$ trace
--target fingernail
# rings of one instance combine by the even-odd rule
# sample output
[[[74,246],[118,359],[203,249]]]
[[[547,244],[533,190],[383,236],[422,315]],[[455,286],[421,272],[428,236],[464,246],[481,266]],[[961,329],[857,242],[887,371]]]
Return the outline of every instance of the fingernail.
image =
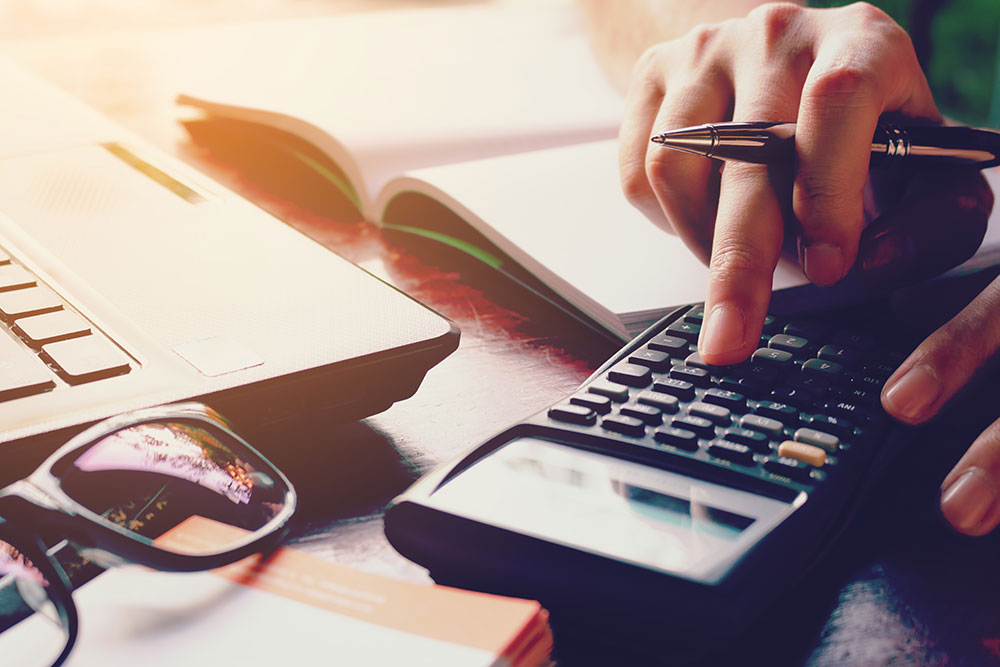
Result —
[[[986,473],[978,468],[970,468],[943,491],[940,503],[942,513],[953,526],[965,531],[970,531],[978,527],[989,512],[995,499],[995,490]]]
[[[916,257],[916,247],[912,238],[908,235],[900,233],[890,233],[874,238],[864,249],[861,262],[862,270],[866,272],[883,271],[887,269],[892,269],[894,273],[906,273],[911,269]]]
[[[840,247],[825,243],[816,243],[807,246],[803,249],[802,258],[803,270],[809,280],[818,285],[830,285],[836,283],[844,276],[845,270],[844,256]]]
[[[923,418],[926,411],[938,398],[942,389],[940,384],[935,375],[923,365],[917,365],[908,370],[904,375],[893,382],[886,390],[884,400],[887,409],[894,414],[912,421],[919,421]]]
[[[702,352],[711,355],[720,355],[743,347],[746,327],[745,318],[741,309],[730,303],[725,302],[715,306],[711,311],[703,329],[700,344]]]

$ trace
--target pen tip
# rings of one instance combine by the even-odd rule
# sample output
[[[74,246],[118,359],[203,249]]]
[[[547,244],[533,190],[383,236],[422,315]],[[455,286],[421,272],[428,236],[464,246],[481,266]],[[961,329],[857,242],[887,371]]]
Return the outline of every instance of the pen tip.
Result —
[[[666,136],[659,134],[651,137],[651,142],[663,145],[666,141]]]

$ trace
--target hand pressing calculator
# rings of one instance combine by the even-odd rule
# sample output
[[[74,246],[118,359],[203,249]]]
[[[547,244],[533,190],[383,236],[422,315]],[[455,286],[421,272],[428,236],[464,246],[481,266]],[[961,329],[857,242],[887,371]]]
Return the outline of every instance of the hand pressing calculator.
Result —
[[[746,363],[729,367],[708,366],[695,351],[704,309],[697,305],[676,310],[626,346],[565,400],[497,435],[458,460],[426,476],[389,506],[385,533],[402,554],[427,567],[439,583],[537,599],[551,611],[553,624],[626,641],[654,636],[698,642],[732,633],[761,613],[771,597],[794,584],[831,542],[861,501],[866,484],[873,480],[903,439],[901,427],[895,426],[879,406],[881,386],[912,347],[878,331],[878,312],[792,321],[768,315],[759,348]]]

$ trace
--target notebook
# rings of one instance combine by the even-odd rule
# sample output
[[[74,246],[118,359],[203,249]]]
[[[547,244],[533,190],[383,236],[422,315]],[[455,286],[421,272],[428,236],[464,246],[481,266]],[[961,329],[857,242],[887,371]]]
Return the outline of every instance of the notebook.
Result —
[[[709,274],[677,238],[658,230],[625,200],[618,183],[616,134],[623,115],[624,100],[605,77],[591,51],[577,6],[565,3],[526,3],[374,13],[231,27],[219,36],[190,31],[172,39],[205,56],[196,74],[189,76],[177,100],[230,124],[241,140],[280,146],[318,174],[368,219],[389,228],[459,247],[623,341],[640,332],[674,306],[703,300]],[[776,311],[855,300],[859,290],[850,284],[820,292],[810,286],[792,258],[778,264],[773,283]],[[989,239],[993,263],[1000,243]]]
[[[247,431],[285,420],[314,418],[319,414],[355,419],[376,412],[413,393],[428,369],[457,347],[458,332],[452,323],[136,137],[84,105],[8,63],[0,62],[0,86],[8,101],[0,110],[5,139],[0,150],[0,413],[0,451],[3,482],[25,472],[81,426],[125,410],[193,398],[204,400]]]
[[[183,81],[179,102],[230,122],[244,141],[284,142],[285,149],[320,174],[367,218],[390,229],[431,236],[467,250],[622,340],[646,328],[672,305],[703,300],[708,273],[680,242],[652,225],[624,199],[618,184],[615,138],[625,103],[594,59],[577,6],[567,3],[528,3],[521,5],[458,7],[372,13],[232,26],[221,32],[187,31],[171,39],[204,56],[200,67]],[[806,283],[793,265],[781,265],[774,282],[777,290]]]

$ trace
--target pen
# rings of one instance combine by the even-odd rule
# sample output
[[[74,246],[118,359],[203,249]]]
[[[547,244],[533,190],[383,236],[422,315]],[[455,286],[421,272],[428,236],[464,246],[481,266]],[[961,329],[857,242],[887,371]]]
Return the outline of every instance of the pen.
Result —
[[[1000,164],[1000,133],[963,126],[902,126],[879,123],[872,140],[870,167],[915,166],[960,166],[981,169]],[[653,136],[651,141],[664,147],[716,159],[766,164],[790,163],[795,157],[794,146],[795,124],[786,122],[723,122],[667,131]]]

